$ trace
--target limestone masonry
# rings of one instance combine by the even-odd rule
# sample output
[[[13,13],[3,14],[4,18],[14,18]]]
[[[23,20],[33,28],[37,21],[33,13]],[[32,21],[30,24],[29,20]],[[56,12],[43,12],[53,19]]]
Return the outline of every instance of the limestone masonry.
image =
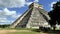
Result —
[[[10,26],[10,28],[39,28],[39,26],[41,26],[45,27],[46,26],[47,28],[48,24],[48,20],[51,18],[48,16],[48,12],[47,12],[44,10],[42,5],[37,3],[38,2],[33,2],[29,7],[29,8],[25,13],[24,11],[24,15],[23,13],[18,19],[15,19],[17,20],[13,22]]]

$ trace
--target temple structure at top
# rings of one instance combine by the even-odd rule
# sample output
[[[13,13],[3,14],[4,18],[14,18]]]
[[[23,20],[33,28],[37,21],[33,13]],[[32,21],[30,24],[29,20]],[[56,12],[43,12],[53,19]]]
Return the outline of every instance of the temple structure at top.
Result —
[[[48,20],[51,18],[48,16],[48,12],[47,12],[44,10],[42,5],[37,3],[38,2],[33,2],[30,6],[29,4],[29,9],[25,10],[27,11],[25,12],[18,18],[11,24],[10,28],[39,28],[39,26],[41,26],[45,27],[46,26],[47,28],[48,24]]]
[[[37,3],[38,2],[36,2],[32,3],[29,7],[29,8],[33,7],[34,9],[34,7],[38,8],[43,9],[43,6],[42,5]]]

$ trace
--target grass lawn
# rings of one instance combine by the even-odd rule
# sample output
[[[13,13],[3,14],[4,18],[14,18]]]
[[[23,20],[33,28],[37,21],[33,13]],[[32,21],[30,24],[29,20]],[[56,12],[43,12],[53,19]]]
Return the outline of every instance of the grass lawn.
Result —
[[[6,33],[9,34],[41,34],[37,32],[9,32],[11,33]]]
[[[0,30],[0,34],[59,34],[60,32],[60,30],[52,31],[48,32],[48,31],[44,33],[45,32],[38,32],[34,29],[30,29],[24,28],[17,28],[13,29],[9,28],[1,28]]]
[[[12,28],[1,28],[0,30],[0,34],[36,34],[40,34],[40,32],[31,31],[34,29],[22,28],[14,28],[16,29]],[[5,33],[3,33],[3,32],[4,32]]]

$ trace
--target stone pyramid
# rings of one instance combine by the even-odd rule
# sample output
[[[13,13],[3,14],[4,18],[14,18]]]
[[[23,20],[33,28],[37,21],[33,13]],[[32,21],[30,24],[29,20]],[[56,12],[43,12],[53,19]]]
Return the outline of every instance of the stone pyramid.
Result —
[[[37,3],[38,2],[33,2],[29,7],[29,8],[25,13],[24,11],[24,15],[23,13],[17,20],[16,18],[16,22],[15,20],[11,25],[10,28],[39,28],[39,26],[43,26],[44,25],[45,27],[46,24],[49,25],[47,24],[49,19],[48,12],[47,12],[44,10],[42,5]]]

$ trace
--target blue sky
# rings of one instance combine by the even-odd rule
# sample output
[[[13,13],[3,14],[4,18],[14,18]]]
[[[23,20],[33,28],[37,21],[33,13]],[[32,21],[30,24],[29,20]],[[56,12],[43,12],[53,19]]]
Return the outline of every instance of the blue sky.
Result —
[[[27,10],[29,5],[35,1],[39,2],[38,3],[43,5],[45,11],[46,10],[48,12],[53,9],[51,9],[53,3],[54,4],[55,3],[59,0],[0,0],[0,24],[11,24],[12,23],[20,16]]]

